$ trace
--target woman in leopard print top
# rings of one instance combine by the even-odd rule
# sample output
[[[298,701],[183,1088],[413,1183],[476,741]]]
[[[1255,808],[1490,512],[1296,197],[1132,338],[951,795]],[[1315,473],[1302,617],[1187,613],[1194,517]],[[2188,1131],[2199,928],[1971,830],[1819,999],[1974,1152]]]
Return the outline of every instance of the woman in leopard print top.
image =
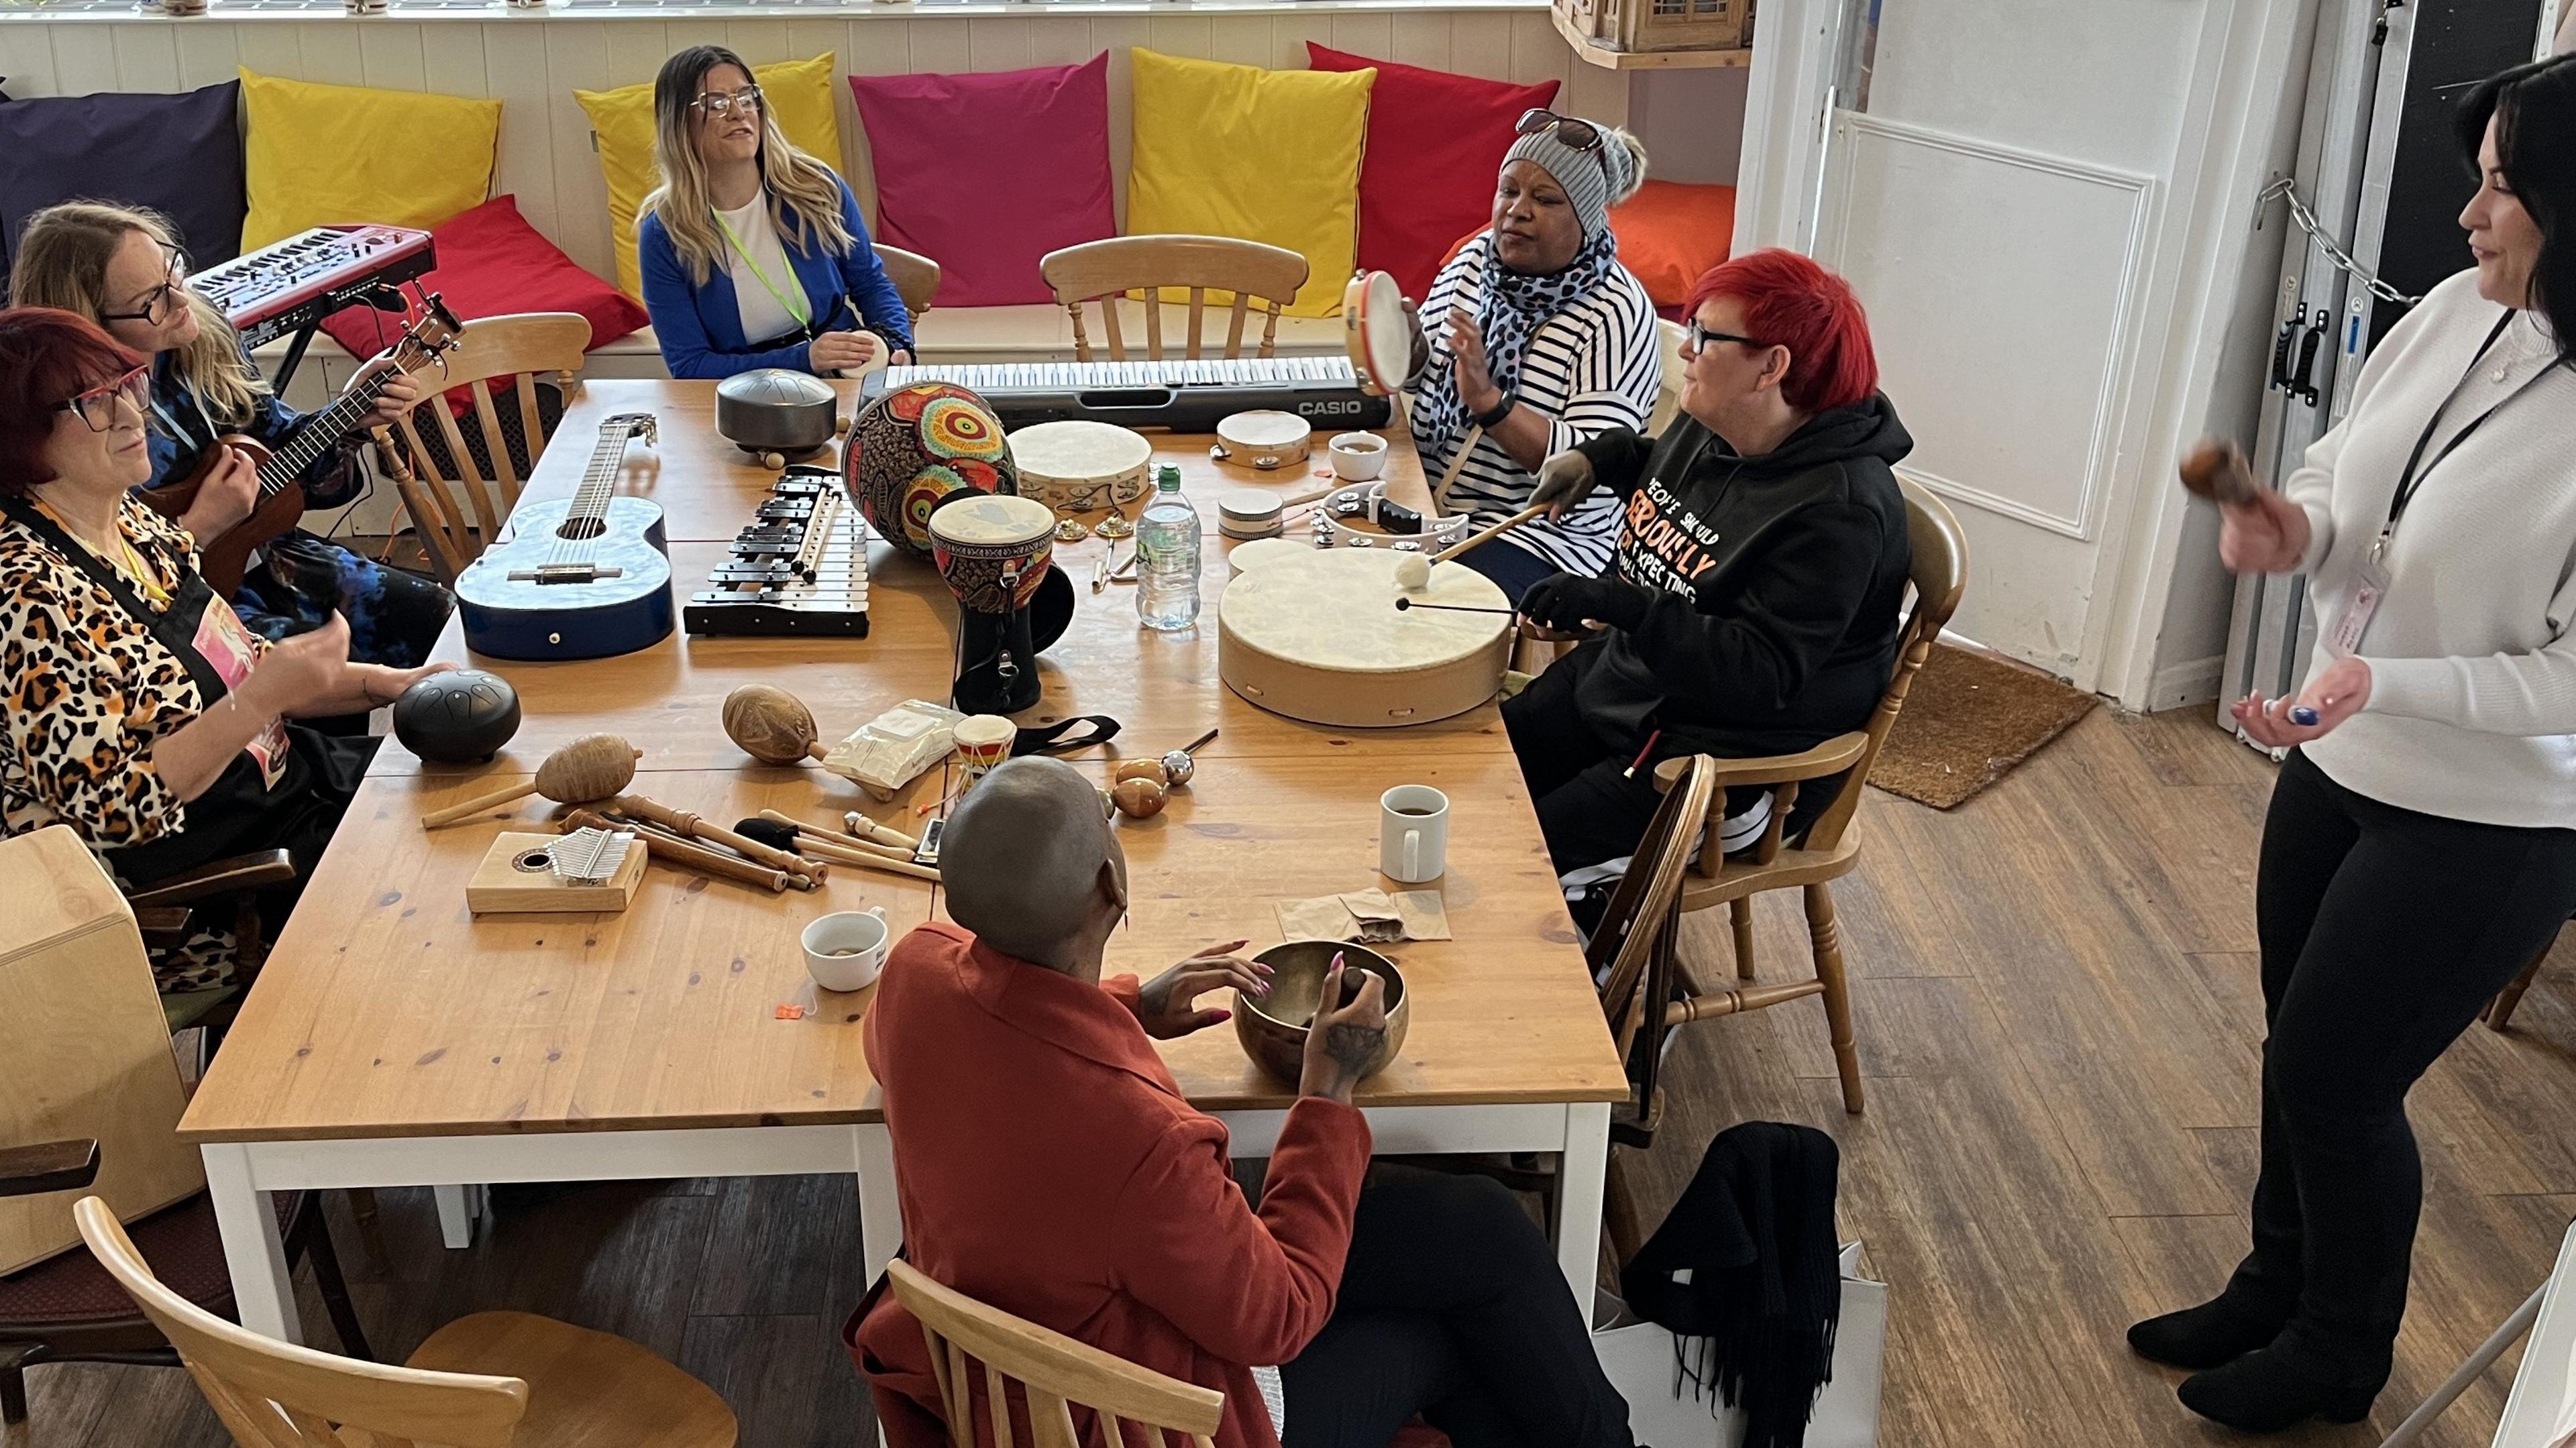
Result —
[[[76,830],[122,879],[140,886],[246,851],[286,848],[303,876],[318,859],[362,772],[373,741],[326,737],[285,723],[288,718],[352,714],[389,701],[425,672],[349,662],[344,622],[275,645],[253,634],[195,572],[192,537],[130,496],[152,465],[147,443],[148,367],[84,318],[47,308],[0,311],[0,657],[7,721],[0,733],[0,825],[10,834],[60,823]],[[297,887],[287,887],[268,918],[281,921]],[[217,984],[196,971],[176,984]]]

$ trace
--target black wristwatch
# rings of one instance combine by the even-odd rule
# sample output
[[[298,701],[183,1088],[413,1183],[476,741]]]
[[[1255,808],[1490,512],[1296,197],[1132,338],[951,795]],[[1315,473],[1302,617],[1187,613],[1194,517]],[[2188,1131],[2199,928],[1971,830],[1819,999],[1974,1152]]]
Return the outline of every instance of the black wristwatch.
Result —
[[[1478,427],[1489,431],[1506,419],[1517,406],[1516,400],[1509,394],[1504,394],[1492,410],[1473,416],[1472,420]]]

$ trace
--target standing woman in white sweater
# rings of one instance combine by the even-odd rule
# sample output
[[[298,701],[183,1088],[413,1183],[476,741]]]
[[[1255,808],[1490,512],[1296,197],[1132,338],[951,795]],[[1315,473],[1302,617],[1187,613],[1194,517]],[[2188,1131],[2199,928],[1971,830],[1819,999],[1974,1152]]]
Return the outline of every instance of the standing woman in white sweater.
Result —
[[[2412,1084],[2576,908],[2576,462],[2576,58],[2563,57],[2493,77],[2461,105],[2461,134],[2481,181],[2462,218],[2476,266],[2439,284],[2369,358],[2344,421],[2313,446],[2281,492],[2223,510],[2222,557],[2234,570],[2307,574],[2321,642],[2298,700],[2245,699],[2235,715],[2256,743],[2290,749],[2270,804],[2259,863],[2257,909],[2265,1015],[2260,1176],[2252,1200],[2252,1251],[2216,1300],[2133,1325],[2128,1340],[2145,1357],[2198,1371],[2179,1388],[2186,1407],[2242,1431],[2276,1432],[2313,1417],[2359,1421],[2390,1373],[2421,1197],[2420,1163],[2403,1104]]]

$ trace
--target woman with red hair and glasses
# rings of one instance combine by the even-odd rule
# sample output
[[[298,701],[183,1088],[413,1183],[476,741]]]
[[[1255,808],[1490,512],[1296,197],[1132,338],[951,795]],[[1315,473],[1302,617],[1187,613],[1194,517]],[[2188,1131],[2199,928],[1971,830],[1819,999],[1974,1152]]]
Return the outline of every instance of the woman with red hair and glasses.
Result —
[[[1658,803],[1650,764],[1673,755],[1757,756],[1799,751],[1863,724],[1889,681],[1909,557],[1906,512],[1891,468],[1913,444],[1878,385],[1864,311],[1844,281],[1799,254],[1769,249],[1737,258],[1706,273],[1693,293],[1679,416],[1659,439],[1616,428],[1545,460],[1534,499],[1561,514],[1603,489],[1625,502],[1610,576],[1561,573],[1533,584],[1519,605],[1525,619],[1563,631],[1598,632],[1502,708],[1554,862],[1570,889],[1618,872]],[[1768,794],[1745,791],[1729,804],[1726,842],[1748,842],[1767,820]],[[1837,791],[1834,784],[1802,790],[1791,833],[1820,813]]]
[[[0,310],[0,680],[8,716],[0,740],[0,828],[10,835],[59,823],[73,828],[126,883],[143,886],[219,859],[255,850],[287,849],[302,877],[313,866],[355,791],[374,740],[316,735],[283,719],[356,713],[389,702],[418,677],[450,664],[406,671],[348,661],[348,627],[336,614],[320,629],[274,644],[253,634],[196,572],[193,537],[132,496],[153,469],[145,421],[151,401],[151,366],[84,317],[50,308]],[[223,985],[230,962],[190,953],[155,967],[165,992]],[[281,919],[298,886],[267,903]]]

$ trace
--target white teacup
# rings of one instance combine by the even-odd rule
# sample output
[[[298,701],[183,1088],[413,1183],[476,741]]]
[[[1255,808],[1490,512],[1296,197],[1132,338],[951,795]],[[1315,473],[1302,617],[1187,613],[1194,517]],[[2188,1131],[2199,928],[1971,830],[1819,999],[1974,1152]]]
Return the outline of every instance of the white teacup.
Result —
[[[801,942],[809,972],[819,987],[827,991],[846,992],[860,990],[874,983],[881,973],[890,947],[890,931],[882,906],[863,911],[845,911],[825,915],[811,922],[802,933]]]
[[[1445,851],[1449,828],[1449,799],[1441,790],[1425,785],[1400,785],[1386,791],[1381,797],[1381,873],[1400,883],[1419,884],[1439,879],[1445,872]]]
[[[1328,452],[1333,473],[1344,482],[1365,482],[1375,480],[1383,471],[1387,454],[1387,443],[1374,433],[1356,431],[1337,435],[1330,442]]]

